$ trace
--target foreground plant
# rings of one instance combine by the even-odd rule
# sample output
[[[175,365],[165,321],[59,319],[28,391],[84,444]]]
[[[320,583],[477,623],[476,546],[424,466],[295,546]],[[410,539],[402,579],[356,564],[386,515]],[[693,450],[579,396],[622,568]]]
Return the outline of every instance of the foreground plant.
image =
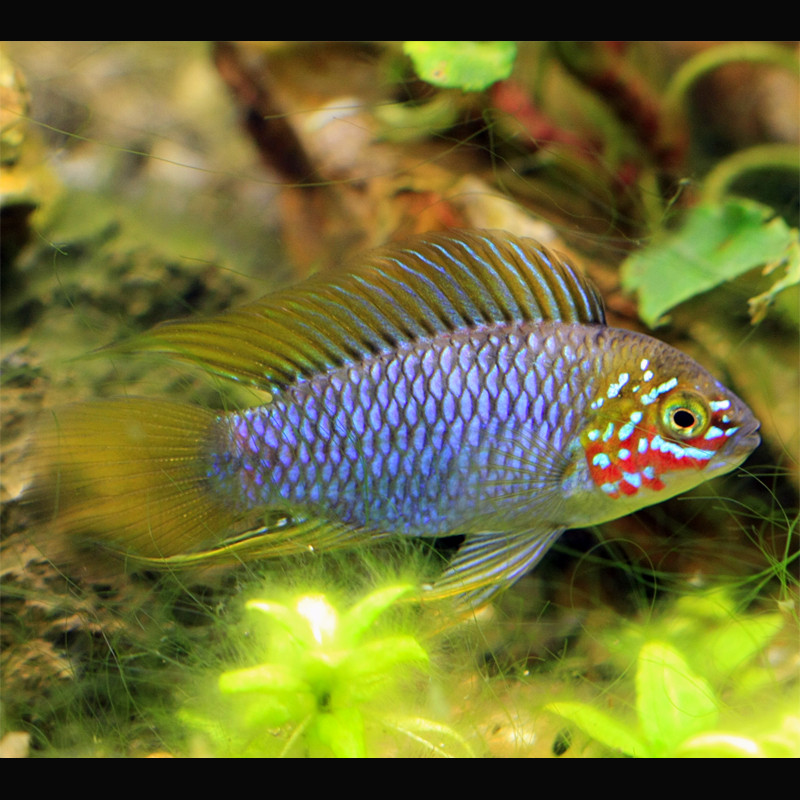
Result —
[[[386,710],[401,677],[409,677],[408,667],[420,669],[428,665],[429,656],[414,637],[404,634],[369,637],[369,632],[379,616],[413,588],[401,585],[378,589],[341,614],[324,595],[302,595],[289,605],[261,599],[248,602],[247,607],[269,618],[270,641],[266,662],[247,668],[224,672],[217,681],[222,695],[233,702],[234,711],[230,725],[208,725],[208,719],[186,718],[195,728],[201,727],[220,747],[239,749],[239,755],[267,755],[275,752],[275,743],[280,742],[279,756],[305,754],[311,757],[363,757],[371,754],[371,728],[396,732],[438,754],[450,755],[443,743],[457,744],[458,755],[470,754],[467,743],[447,726],[411,713],[403,716]]]
[[[791,757],[800,754],[800,717],[793,708],[788,713],[779,707],[759,707],[753,700],[753,693],[766,685],[766,668],[752,665],[754,655],[762,652],[781,626],[781,614],[744,617],[706,628],[703,637],[697,637],[696,624],[709,616],[707,611],[726,611],[727,604],[717,596],[703,599],[687,598],[686,607],[691,604],[695,619],[679,614],[673,620],[673,633],[680,633],[686,644],[692,644],[713,658],[713,664],[707,663],[707,675],[700,674],[674,645],[658,640],[647,641],[639,651],[636,678],[636,722],[609,714],[592,705],[578,702],[560,702],[548,704],[547,709],[569,720],[595,740],[619,752],[636,757]],[[730,699],[723,700],[712,684],[734,675],[740,700],[747,699],[749,708],[758,708],[763,717],[750,713],[747,719],[721,720],[721,712],[730,710]]]

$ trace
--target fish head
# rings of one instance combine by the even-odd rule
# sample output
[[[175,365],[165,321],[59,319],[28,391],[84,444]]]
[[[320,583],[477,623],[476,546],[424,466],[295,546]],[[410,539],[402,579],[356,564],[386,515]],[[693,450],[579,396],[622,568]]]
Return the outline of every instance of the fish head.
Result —
[[[744,402],[693,359],[665,343],[643,335],[609,328],[600,333],[605,339],[599,379],[595,380],[588,398],[588,423],[580,435],[584,477],[590,489],[587,509],[596,503],[592,516],[611,519],[669,498],[739,466],[760,443],[758,420]]]

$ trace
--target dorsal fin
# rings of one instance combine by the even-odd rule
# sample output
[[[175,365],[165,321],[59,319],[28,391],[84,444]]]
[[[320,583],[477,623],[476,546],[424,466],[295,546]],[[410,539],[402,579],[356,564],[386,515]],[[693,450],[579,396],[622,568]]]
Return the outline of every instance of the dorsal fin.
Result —
[[[590,281],[558,255],[532,240],[497,231],[461,231],[450,233],[431,233],[365,253],[351,266],[325,273],[214,318],[163,323],[133,343],[135,348],[164,352],[195,362],[210,372],[275,392],[320,373],[425,337],[489,323],[538,320],[605,324],[602,300]]]

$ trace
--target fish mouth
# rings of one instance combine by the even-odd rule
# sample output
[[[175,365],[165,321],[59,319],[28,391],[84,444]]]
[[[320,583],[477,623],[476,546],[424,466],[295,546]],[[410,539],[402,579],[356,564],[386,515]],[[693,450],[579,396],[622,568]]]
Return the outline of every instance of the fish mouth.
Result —
[[[745,439],[744,441],[751,450],[753,450],[760,445],[762,440],[760,434],[759,435],[760,424],[756,423],[750,431],[745,435]]]
[[[760,445],[762,440],[759,433],[760,423],[757,419],[744,430],[742,430],[728,442],[721,452],[725,458],[735,462],[737,466],[746,460],[753,451]]]
[[[747,443],[750,449],[754,449],[760,445],[761,439],[759,432],[761,426],[759,420],[755,420],[743,434],[743,444]]]

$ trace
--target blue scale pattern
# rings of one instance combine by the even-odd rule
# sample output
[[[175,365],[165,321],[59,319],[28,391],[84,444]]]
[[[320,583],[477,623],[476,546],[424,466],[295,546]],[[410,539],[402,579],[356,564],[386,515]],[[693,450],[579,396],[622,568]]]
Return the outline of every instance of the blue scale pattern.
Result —
[[[576,440],[575,422],[581,418],[590,391],[570,392],[570,386],[589,386],[595,365],[585,345],[584,326],[542,322],[501,324],[439,335],[296,384],[270,404],[218,418],[222,431],[212,456],[211,483],[239,509],[271,508],[336,520],[361,527],[407,535],[432,536],[506,528],[509,516],[522,515],[541,493],[544,471],[553,467],[552,452],[567,453]]]

